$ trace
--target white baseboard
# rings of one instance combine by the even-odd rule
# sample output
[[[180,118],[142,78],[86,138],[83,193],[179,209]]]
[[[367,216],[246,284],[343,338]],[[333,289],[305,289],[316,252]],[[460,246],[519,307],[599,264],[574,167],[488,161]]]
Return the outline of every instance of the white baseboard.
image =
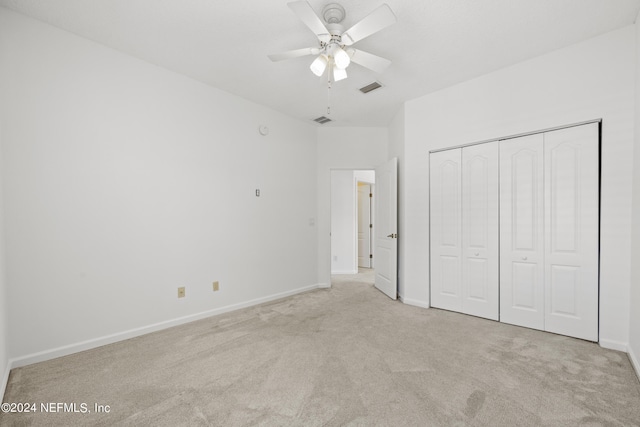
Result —
[[[628,348],[628,353],[627,353],[632,365],[639,380],[640,380],[640,360],[631,347],[630,345]]]
[[[429,303],[424,301],[412,299],[409,299],[402,296],[398,297],[402,303],[423,308],[430,308],[430,307]]]
[[[316,285],[318,286],[317,287],[322,289],[326,289],[331,288],[331,283],[320,283]]]
[[[332,269],[331,274],[334,275],[349,275],[358,274],[358,270],[357,269],[355,270],[339,270],[333,271]]]
[[[601,339],[600,339],[598,343],[600,346],[604,348],[609,349],[620,351],[627,353],[628,353],[628,343],[625,343],[611,340]]]
[[[176,326],[217,315],[291,296],[297,294],[319,288],[321,284],[312,285],[235,304],[153,324],[85,341],[27,355],[12,359],[9,362],[10,369],[44,361],[95,348],[128,339]],[[6,375],[8,379],[8,370]]]
[[[5,371],[3,374],[2,378],[2,382],[0,384],[0,402],[4,401],[3,400],[6,389],[6,387],[8,383],[9,375],[12,367],[11,362],[12,361],[8,361]]]

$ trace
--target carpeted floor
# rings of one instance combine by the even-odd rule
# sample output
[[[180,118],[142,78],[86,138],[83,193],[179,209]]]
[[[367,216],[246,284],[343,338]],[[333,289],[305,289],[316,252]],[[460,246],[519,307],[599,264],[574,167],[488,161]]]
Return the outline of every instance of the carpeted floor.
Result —
[[[227,426],[366,426],[377,425],[400,426],[640,426],[640,384],[625,354],[600,348],[597,344],[435,309],[421,309],[392,301],[373,287],[371,272],[356,276],[336,276],[331,289],[317,290],[50,361],[12,370],[4,402],[36,402],[38,413],[0,415],[0,425],[70,426],[74,425]],[[42,413],[40,403],[74,403],[80,412],[85,402],[90,413]],[[95,413],[95,403],[110,406],[110,413]]]

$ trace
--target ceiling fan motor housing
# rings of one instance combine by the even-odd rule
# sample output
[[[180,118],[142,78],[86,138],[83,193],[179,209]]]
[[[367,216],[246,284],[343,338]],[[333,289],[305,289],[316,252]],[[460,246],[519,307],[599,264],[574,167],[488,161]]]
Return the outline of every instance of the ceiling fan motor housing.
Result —
[[[341,36],[344,31],[344,27],[340,24],[335,23],[333,24],[327,24],[326,27],[329,32],[331,36],[331,42],[341,42]]]

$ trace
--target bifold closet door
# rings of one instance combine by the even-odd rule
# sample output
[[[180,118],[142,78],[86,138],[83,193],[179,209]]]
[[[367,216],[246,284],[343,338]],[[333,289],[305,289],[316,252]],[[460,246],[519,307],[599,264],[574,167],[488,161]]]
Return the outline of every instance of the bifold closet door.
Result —
[[[494,142],[433,153],[430,157],[431,263],[431,306],[497,320],[499,315],[498,246],[498,142]]]
[[[544,224],[543,220],[544,162],[544,138],[542,133],[523,137],[500,141],[500,321],[521,326],[544,330]]]
[[[594,123],[545,133],[544,137],[545,151],[545,293],[545,330],[561,334],[594,341],[598,340],[599,215],[599,124]]]
[[[462,148],[462,313],[497,320],[499,314],[498,229],[498,141]]]
[[[500,321],[594,341],[598,341],[599,213],[599,124],[592,123],[500,142]]]
[[[461,265],[462,223],[461,218],[461,193],[462,189],[461,170],[461,149],[453,149],[430,154],[430,249],[431,271],[431,306],[456,311],[462,311]]]

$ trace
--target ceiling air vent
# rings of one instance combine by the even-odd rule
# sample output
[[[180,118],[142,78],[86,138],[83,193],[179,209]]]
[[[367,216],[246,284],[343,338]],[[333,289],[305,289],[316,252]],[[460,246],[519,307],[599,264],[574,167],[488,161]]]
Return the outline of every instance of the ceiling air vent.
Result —
[[[374,82],[369,84],[359,89],[362,93],[366,93],[365,94],[375,90],[381,88],[382,86],[383,85],[376,81]]]
[[[316,122],[320,124],[324,124],[331,121],[332,120],[324,116],[321,116],[313,120]]]

